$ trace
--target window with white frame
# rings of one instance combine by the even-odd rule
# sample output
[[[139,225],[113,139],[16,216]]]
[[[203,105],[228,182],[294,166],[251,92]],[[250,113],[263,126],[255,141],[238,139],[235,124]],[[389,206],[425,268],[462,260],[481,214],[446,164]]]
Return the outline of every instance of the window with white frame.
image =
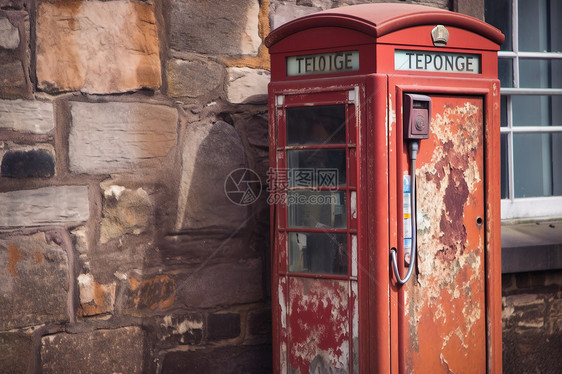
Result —
[[[499,75],[501,83],[501,147],[502,163],[501,174],[502,204],[502,221],[562,218],[562,0],[485,0],[485,21],[500,29],[507,37],[499,53]]]

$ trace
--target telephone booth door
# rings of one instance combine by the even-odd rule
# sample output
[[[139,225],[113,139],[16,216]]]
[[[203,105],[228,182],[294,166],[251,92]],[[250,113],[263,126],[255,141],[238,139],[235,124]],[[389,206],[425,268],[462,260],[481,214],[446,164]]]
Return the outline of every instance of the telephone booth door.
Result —
[[[393,351],[395,370],[402,373],[484,373],[494,368],[488,351],[492,343],[487,323],[495,317],[497,304],[488,299],[499,295],[491,293],[486,275],[486,264],[490,265],[491,248],[485,222],[491,219],[485,204],[485,195],[492,193],[484,181],[491,176],[486,174],[497,158],[484,143],[497,144],[498,139],[489,129],[493,120],[493,112],[486,109],[493,107],[497,99],[491,82],[472,82],[472,95],[456,93],[454,88],[440,87],[427,90],[418,86],[419,80],[406,77],[392,77],[390,81],[392,96],[397,96],[396,106],[404,106],[404,92],[427,93],[432,105],[429,137],[419,141],[419,149],[415,166],[415,190],[405,187],[411,175],[406,142],[402,143],[401,128],[396,127],[393,134],[402,144],[391,159],[396,160],[395,189],[400,191],[391,209],[396,217],[397,229],[391,231],[392,240],[400,249],[400,274],[405,275],[407,268],[402,260],[411,233],[407,233],[412,218],[403,207],[409,205],[410,193],[415,193],[417,239],[415,257],[415,271],[407,284],[399,285],[393,280],[390,294],[393,305],[391,315],[394,347]],[[395,120],[402,123],[405,119],[402,112]]]
[[[277,204],[276,220],[278,224],[276,232],[278,252],[273,271],[277,274],[276,295],[280,301],[279,335],[281,363],[288,366],[281,372],[353,372],[354,361],[357,362],[358,343],[357,226],[357,125],[356,90],[352,88],[329,92],[277,95],[275,114],[278,129],[275,148],[275,187],[270,193],[270,201]]]

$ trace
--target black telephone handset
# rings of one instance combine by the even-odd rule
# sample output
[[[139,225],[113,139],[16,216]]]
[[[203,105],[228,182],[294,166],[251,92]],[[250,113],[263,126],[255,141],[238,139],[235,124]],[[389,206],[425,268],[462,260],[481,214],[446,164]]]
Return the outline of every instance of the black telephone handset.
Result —
[[[406,275],[402,280],[398,268],[396,254],[396,248],[391,248],[391,254],[393,270],[398,283],[405,284],[410,278],[414,268],[416,259],[417,236],[415,182],[415,167],[420,140],[429,138],[431,110],[431,99],[429,96],[417,94],[404,94],[403,101],[404,138],[408,143],[410,166],[410,204],[411,240],[410,245],[411,249],[410,256],[410,261],[405,261],[405,265],[409,267]]]

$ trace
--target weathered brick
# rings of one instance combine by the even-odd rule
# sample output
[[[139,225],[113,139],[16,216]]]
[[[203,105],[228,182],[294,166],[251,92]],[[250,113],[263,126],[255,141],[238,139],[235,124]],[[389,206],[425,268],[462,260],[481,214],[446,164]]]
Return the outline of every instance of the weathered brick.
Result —
[[[89,211],[88,186],[54,186],[31,190],[25,190],[0,193],[0,206],[4,207],[0,211],[0,227],[38,226],[69,222],[83,222],[89,219]]]
[[[27,92],[27,82],[25,69],[23,63],[18,60],[14,61],[8,61],[0,64],[0,92],[5,97],[26,97],[25,93]]]
[[[50,241],[45,233],[41,232],[36,234],[27,236],[22,235],[16,236],[5,235],[0,237],[0,264],[4,264],[0,269],[0,330],[5,330],[54,322],[58,323],[68,321],[67,308],[68,276],[68,265],[67,254],[59,245]]]
[[[43,2],[38,4],[37,19],[37,76],[39,89],[51,92],[80,90],[84,92],[99,94],[132,91],[143,87],[158,88],[161,84],[161,75],[158,34],[153,5],[142,2],[110,1],[61,1],[53,3]]]
[[[1,163],[0,174],[2,177],[23,178],[45,178],[52,177],[55,172],[55,163],[53,154],[43,149],[32,149],[34,150],[21,151],[17,150],[5,152]]]
[[[26,132],[36,134],[46,134],[53,130],[55,125],[54,120],[53,107],[52,103],[38,101],[18,100],[0,100],[0,129],[4,129],[21,132]]]
[[[9,332],[7,333],[0,333],[0,373],[21,374],[27,373],[32,359],[32,345],[31,336],[18,333]]]
[[[158,318],[157,323],[157,335],[159,340],[166,345],[177,345],[198,344],[201,342],[203,335],[203,316],[199,313],[189,312],[191,313],[177,314],[177,313]]]
[[[562,373],[562,360],[559,359],[560,355],[560,348],[562,345],[562,333],[560,332],[554,335],[545,335],[542,331],[530,332],[523,334],[516,333],[504,330],[502,334],[502,342],[503,350],[502,359],[503,373]]]
[[[167,353],[164,359],[162,369],[162,373],[176,373],[191,374],[210,373],[233,374],[245,373],[246,374],[260,374],[272,372],[272,350],[271,345],[264,345],[260,346],[248,346],[226,347],[211,349],[205,351],[171,352]]]
[[[81,317],[98,315],[100,314],[113,312],[115,297],[116,286],[115,282],[108,284],[101,284],[95,281],[93,276],[90,274],[82,274],[78,276],[79,299],[80,303],[77,313],[77,315]]]
[[[89,332],[72,334],[62,333],[43,337],[41,341],[41,368],[43,374],[54,373],[58,374],[69,373],[75,374],[120,373],[139,373],[150,372],[145,360],[144,354],[146,350],[146,334],[138,327],[124,327],[112,330],[97,330]]]
[[[232,339],[238,337],[241,332],[240,322],[241,322],[240,314],[236,313],[217,313],[213,314],[210,314],[207,319],[207,339],[212,340]]]
[[[259,0],[240,0],[235,2],[216,0],[208,0],[203,2],[183,0],[172,0],[170,42],[171,48],[175,50],[219,55],[256,55],[261,42],[258,27]]]
[[[143,168],[161,169],[161,162],[176,144],[178,115],[177,110],[166,106],[140,103],[93,103],[73,102],[71,106],[72,123],[69,138],[69,150],[70,168],[72,172],[79,173],[102,174],[133,171]]]
[[[228,305],[250,303],[258,301],[263,298],[262,265],[260,259],[252,259],[245,262],[234,263],[230,264],[220,264],[204,267],[198,272],[183,283],[182,300],[187,306],[204,308],[222,305]]]
[[[143,279],[139,281],[133,275],[129,279],[129,287],[127,298],[125,305],[125,313],[138,316],[143,316],[158,310],[165,310],[171,307],[174,302],[176,294],[176,288],[174,280],[167,275],[159,275],[152,278]]]
[[[102,184],[104,192],[100,239],[100,243],[106,243],[113,239],[119,238],[126,234],[133,235],[139,235],[145,232],[152,218],[153,211],[151,202],[147,192],[141,188],[134,190],[126,188],[122,186]]]
[[[248,330],[250,334],[255,335],[271,335],[272,329],[272,314],[270,309],[264,309],[266,310],[253,311],[248,314]]]

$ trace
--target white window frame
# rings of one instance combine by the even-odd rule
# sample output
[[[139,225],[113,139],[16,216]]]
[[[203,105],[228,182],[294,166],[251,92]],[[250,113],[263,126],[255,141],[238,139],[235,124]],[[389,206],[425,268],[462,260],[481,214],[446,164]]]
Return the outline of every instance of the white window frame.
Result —
[[[507,116],[506,120],[507,126],[501,128],[500,132],[507,135],[507,145],[508,163],[507,168],[508,182],[508,197],[501,200],[501,212],[502,222],[517,221],[532,221],[562,218],[562,196],[523,198],[515,198],[513,154],[513,134],[562,133],[562,126],[513,126],[512,109],[512,97],[518,95],[562,95],[562,88],[520,88],[519,63],[521,59],[529,59],[554,60],[562,59],[562,53],[554,52],[520,52],[518,43],[519,37],[518,0],[512,0],[512,51],[499,51],[497,56],[501,59],[508,59],[512,61],[513,87],[502,87],[500,91],[501,95],[506,97],[507,105]]]

